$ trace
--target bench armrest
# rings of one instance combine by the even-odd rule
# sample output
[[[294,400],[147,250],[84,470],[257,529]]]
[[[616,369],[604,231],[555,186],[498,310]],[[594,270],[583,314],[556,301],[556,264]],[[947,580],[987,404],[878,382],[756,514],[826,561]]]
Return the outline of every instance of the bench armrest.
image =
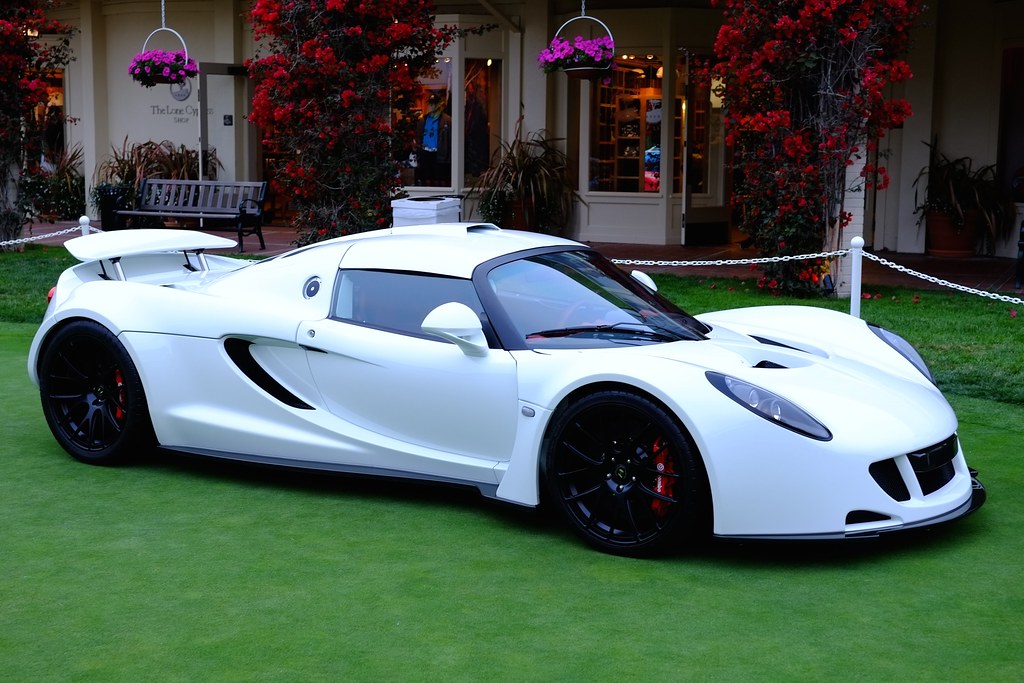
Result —
[[[256,215],[262,214],[262,203],[250,198],[246,198],[239,202],[238,209],[239,214]]]

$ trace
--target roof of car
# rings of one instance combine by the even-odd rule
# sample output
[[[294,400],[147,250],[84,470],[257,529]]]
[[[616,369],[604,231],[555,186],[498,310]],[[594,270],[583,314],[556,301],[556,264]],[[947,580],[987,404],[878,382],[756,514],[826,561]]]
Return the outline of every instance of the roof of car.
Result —
[[[344,268],[378,269],[431,272],[448,276],[470,278],[477,264],[508,254],[536,248],[565,246],[582,247],[579,243],[546,234],[501,229],[490,224],[468,223],[448,223],[417,226],[406,226],[359,234],[341,241],[352,241],[339,264]]]

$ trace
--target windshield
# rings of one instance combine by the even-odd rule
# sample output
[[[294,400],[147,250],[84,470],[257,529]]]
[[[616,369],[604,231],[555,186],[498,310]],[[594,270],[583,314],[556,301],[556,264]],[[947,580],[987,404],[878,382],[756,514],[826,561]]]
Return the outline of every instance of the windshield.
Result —
[[[649,290],[598,253],[590,251],[560,251],[531,257],[503,264],[488,273],[488,283],[507,316],[518,340],[528,348],[585,348],[656,343],[703,338],[708,328],[661,296]]]

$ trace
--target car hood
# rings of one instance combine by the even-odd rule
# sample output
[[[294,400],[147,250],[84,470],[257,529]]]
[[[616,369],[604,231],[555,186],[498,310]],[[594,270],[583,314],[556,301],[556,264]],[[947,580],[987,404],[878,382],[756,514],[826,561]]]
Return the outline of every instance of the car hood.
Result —
[[[948,437],[956,428],[956,417],[940,391],[916,368],[870,330],[864,322],[841,313],[804,307],[764,307],[729,311],[698,317],[712,328],[705,341],[648,345],[635,349],[639,354],[694,366],[698,369],[723,373],[747,381],[790,400],[827,426],[837,438],[868,442],[882,434],[887,442],[913,448]]]

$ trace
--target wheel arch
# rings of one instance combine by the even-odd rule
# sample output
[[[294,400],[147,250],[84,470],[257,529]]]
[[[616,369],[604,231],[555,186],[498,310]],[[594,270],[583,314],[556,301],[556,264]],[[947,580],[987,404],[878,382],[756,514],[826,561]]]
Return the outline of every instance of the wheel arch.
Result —
[[[80,321],[97,323],[116,337],[120,337],[120,331],[110,320],[103,316],[89,316],[74,312],[49,320],[48,324],[38,330],[32,342],[28,358],[28,370],[30,374],[30,378],[38,387],[39,379],[39,367],[50,344],[58,332],[69,325]],[[128,349],[133,361],[137,364],[137,357]]]
[[[63,448],[77,460],[100,465],[122,464],[134,458],[137,448],[154,446],[155,442],[145,389],[135,356],[119,335],[101,320],[87,316],[70,315],[54,322],[36,337],[29,363],[40,392],[44,415],[52,433]],[[59,387],[53,394],[53,386]]]
[[[581,398],[603,391],[618,391],[629,393],[652,402],[675,420],[680,430],[687,440],[694,456],[705,493],[703,512],[708,531],[713,528],[713,497],[704,456],[695,439],[689,425],[679,416],[678,412],[657,395],[643,388],[630,383],[612,380],[602,380],[577,387],[564,396],[550,413],[543,430],[538,457],[536,486],[541,495],[541,500],[544,504],[545,455],[551,435],[551,431],[562,413]]]

